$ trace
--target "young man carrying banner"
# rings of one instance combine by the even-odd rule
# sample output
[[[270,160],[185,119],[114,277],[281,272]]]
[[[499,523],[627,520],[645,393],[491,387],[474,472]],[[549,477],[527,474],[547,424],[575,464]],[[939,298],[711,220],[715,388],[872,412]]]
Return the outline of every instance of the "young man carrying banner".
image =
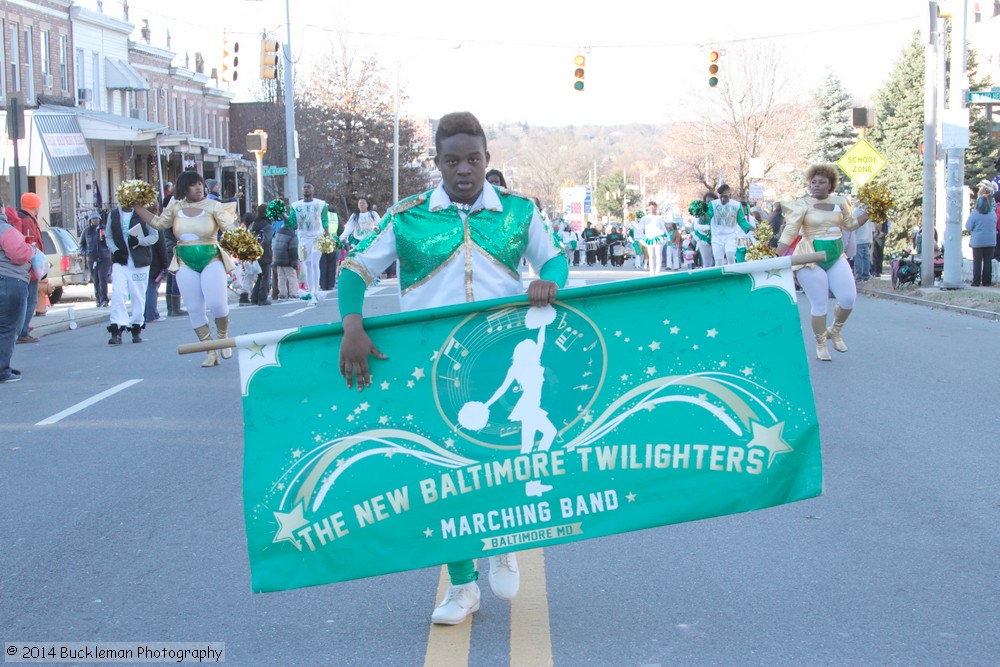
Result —
[[[344,332],[340,352],[340,371],[350,389],[356,382],[359,391],[373,384],[367,358],[387,359],[366,333],[361,314],[365,288],[392,263],[398,260],[402,310],[407,311],[523,294],[519,267],[525,257],[541,277],[530,284],[527,293],[530,305],[540,307],[555,302],[557,288],[565,285],[569,267],[556,233],[545,222],[530,199],[490,186],[484,178],[490,159],[485,132],[475,116],[465,111],[442,116],[435,139],[437,153],[435,160],[443,181],[433,190],[402,201],[388,211],[377,231],[362,241],[344,262],[337,289]],[[436,624],[458,624],[479,608],[480,597],[474,560],[448,564],[451,586],[431,617]],[[510,600],[517,594],[520,578],[514,553],[490,557],[490,585],[497,597]]]

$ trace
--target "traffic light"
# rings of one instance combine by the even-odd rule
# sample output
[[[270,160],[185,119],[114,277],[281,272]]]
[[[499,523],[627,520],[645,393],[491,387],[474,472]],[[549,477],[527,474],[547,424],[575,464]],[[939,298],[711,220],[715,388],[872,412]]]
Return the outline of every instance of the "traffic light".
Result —
[[[719,72],[719,63],[718,65],[720,54],[718,50],[711,50],[709,53],[709,67],[708,69],[710,76],[708,80],[708,85],[711,87],[716,87],[719,82],[718,74]]]
[[[225,82],[233,82],[237,81],[238,77],[239,55],[239,43],[233,38],[226,36],[223,42],[223,50],[221,72],[220,79]]]
[[[574,89],[581,92],[584,91],[585,85],[584,81],[585,77],[585,56],[581,54],[577,54],[574,58]]]
[[[277,75],[278,47],[277,40],[265,38],[261,43],[260,68],[260,76],[262,80],[269,79],[275,79]]]

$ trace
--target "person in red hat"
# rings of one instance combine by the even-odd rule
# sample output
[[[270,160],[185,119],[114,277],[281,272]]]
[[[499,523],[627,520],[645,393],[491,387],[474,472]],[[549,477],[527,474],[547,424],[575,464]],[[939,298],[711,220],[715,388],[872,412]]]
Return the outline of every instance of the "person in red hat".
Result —
[[[20,218],[20,225],[18,229],[24,236],[27,242],[40,250],[43,250],[40,228],[38,222],[38,214],[41,204],[40,198],[36,193],[27,192],[22,194],[20,202],[21,206],[17,213]],[[38,338],[30,335],[30,322],[32,317],[36,312],[39,295],[39,280],[33,277],[28,287],[28,296],[22,323],[18,332],[17,343],[33,343],[38,342]]]

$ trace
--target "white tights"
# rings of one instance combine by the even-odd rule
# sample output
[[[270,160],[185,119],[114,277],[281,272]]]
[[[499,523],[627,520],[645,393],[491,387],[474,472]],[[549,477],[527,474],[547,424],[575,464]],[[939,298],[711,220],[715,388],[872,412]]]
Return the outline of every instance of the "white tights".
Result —
[[[855,306],[857,293],[856,284],[852,270],[846,258],[842,256],[830,269],[825,270],[817,266],[802,268],[796,271],[796,278],[810,302],[810,312],[812,316],[826,316],[828,309],[828,301],[831,291],[843,309],[850,310]]]
[[[196,328],[208,324],[206,306],[215,318],[225,317],[229,314],[226,271],[222,261],[217,260],[211,262],[199,273],[186,266],[181,266],[175,274],[175,278],[185,303],[188,307],[189,319],[192,327]]]

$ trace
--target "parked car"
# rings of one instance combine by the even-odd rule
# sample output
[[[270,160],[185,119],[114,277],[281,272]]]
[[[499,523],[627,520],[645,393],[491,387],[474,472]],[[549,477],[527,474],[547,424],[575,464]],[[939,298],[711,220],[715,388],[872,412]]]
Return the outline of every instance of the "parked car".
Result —
[[[48,276],[49,292],[49,301],[54,304],[62,297],[64,285],[87,284],[90,280],[90,271],[77,238],[68,230],[57,227],[47,227],[42,230],[43,250],[51,266]]]

